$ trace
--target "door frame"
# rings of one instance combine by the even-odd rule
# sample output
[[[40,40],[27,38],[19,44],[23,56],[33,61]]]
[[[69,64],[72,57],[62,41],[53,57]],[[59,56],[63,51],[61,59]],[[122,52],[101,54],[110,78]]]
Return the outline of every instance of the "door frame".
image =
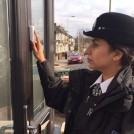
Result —
[[[31,0],[10,0],[9,3],[9,26],[10,28],[9,33],[10,37],[9,42],[10,42],[11,64],[11,85],[12,105],[12,109],[14,126],[14,134],[27,134],[27,120],[29,120],[29,122],[36,122],[33,118],[33,114],[31,114],[33,111],[33,89],[32,84],[33,80],[32,71],[32,54],[30,46],[29,34],[29,30],[28,28],[31,24]],[[54,52],[54,8],[53,10],[54,1],[52,0],[45,0],[45,6],[44,4],[45,10],[44,12],[45,16],[45,31],[46,31],[44,36],[45,40],[45,53],[47,58],[52,66],[54,65],[54,56],[53,58]],[[50,117],[52,121],[53,116],[51,108],[47,111],[50,112]],[[39,127],[45,116],[46,115],[41,115],[42,119],[38,126]],[[33,126],[33,123],[29,123],[32,124]]]

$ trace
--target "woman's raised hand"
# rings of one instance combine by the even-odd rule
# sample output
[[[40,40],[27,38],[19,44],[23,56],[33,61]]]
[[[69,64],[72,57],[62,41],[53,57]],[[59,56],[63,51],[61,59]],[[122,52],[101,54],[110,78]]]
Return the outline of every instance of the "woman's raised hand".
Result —
[[[33,41],[32,42],[32,48],[35,58],[41,63],[45,61],[46,59],[44,55],[43,46],[40,41],[39,37],[36,31],[34,32],[35,36],[35,40]]]

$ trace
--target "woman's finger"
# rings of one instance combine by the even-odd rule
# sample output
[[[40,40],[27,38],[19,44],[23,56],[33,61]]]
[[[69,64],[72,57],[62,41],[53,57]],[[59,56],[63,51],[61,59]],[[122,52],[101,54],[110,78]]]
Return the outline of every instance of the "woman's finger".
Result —
[[[33,51],[36,51],[37,53],[37,49],[35,41],[32,41],[32,47]]]
[[[37,43],[38,45],[40,43],[40,39],[36,31],[34,31]]]

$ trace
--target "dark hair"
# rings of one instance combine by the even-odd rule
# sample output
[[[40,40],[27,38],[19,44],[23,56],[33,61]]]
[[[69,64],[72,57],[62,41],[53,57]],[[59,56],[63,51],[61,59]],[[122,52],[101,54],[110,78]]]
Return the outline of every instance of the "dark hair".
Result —
[[[128,47],[124,45],[121,45],[112,41],[108,41],[107,39],[107,41],[110,45],[112,49],[113,50],[117,50],[117,49],[123,52],[124,53],[122,58],[121,61],[121,65],[124,66],[131,66],[134,70],[134,48]]]

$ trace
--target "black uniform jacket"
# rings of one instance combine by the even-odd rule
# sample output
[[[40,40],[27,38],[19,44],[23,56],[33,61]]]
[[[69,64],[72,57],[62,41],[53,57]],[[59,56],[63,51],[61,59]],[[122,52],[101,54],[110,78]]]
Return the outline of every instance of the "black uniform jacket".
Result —
[[[41,63],[42,64],[37,63],[42,86],[47,105],[53,108],[58,110],[63,113],[64,111],[66,114],[66,119],[65,134],[134,134],[134,107],[133,94],[134,84],[132,78],[132,69],[129,67],[122,68],[119,72],[114,78],[108,87],[107,92],[98,97],[92,97],[90,91],[90,87],[100,75],[101,73],[97,71],[91,71],[87,69],[76,70],[70,72],[69,80],[69,84],[66,86],[63,85],[63,81],[59,78],[55,77],[53,72],[50,68],[48,61]]]

